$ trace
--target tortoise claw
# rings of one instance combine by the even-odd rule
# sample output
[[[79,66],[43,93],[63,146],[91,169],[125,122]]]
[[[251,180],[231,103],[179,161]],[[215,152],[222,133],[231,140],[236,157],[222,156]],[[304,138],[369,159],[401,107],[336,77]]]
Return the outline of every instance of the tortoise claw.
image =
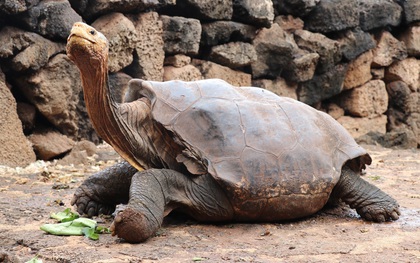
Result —
[[[89,217],[95,216],[101,214],[109,215],[114,211],[116,206],[112,204],[108,204],[97,201],[94,195],[90,193],[91,190],[86,191],[85,187],[82,184],[76,191],[71,201],[71,205],[75,205],[78,213],[87,215]]]
[[[122,218],[121,216],[117,214],[112,223],[110,227],[111,234],[112,236],[116,236],[117,235],[116,226],[117,225],[122,222]]]
[[[368,221],[379,222],[383,222],[400,219],[399,218],[400,214],[401,214],[399,210],[399,206],[396,202],[391,202],[386,204],[380,203],[374,203],[370,205],[357,209],[357,211],[363,219],[364,219]]]
[[[400,215],[401,215],[400,211],[399,210],[397,211],[393,211],[391,214],[392,221],[393,220],[398,220]]]

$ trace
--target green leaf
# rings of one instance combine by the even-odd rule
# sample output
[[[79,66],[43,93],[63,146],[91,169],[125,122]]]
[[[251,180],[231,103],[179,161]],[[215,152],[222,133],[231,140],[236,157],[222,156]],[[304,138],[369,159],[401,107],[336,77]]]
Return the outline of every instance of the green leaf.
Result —
[[[95,229],[93,228],[86,227],[82,229],[83,234],[87,237],[93,240],[98,240],[99,238],[99,234],[95,232]]]
[[[97,222],[93,220],[86,218],[79,218],[72,221],[55,224],[45,224],[40,227],[41,229],[42,230],[48,233],[55,235],[83,235],[83,229],[86,227],[90,228],[95,229]]]
[[[67,236],[78,235],[83,235],[82,231],[83,227],[77,226],[71,226],[72,222],[63,222],[65,223],[51,224],[45,224],[40,227],[40,229],[48,233],[55,235],[63,235]]]
[[[40,227],[40,229],[48,233],[55,235],[61,235],[65,236],[76,235],[84,235],[89,238],[93,240],[99,240],[99,234],[108,233],[112,233],[108,228],[101,226],[97,226],[97,221],[87,218],[80,218],[78,214],[71,212],[71,208],[68,208],[63,211],[56,213],[52,213],[51,216],[53,218],[60,221],[62,223],[52,224],[45,224]]]
[[[36,256],[34,257],[28,261],[24,262],[27,263],[42,263],[44,262],[40,259],[38,259],[38,256]]]
[[[72,209],[68,208],[61,212],[51,214],[51,218],[53,218],[59,221],[60,222],[65,222],[72,221],[75,219],[79,218],[79,215],[76,213],[71,212],[71,210]]]
[[[73,226],[84,227],[89,227],[95,229],[97,224],[98,223],[94,220],[86,218],[78,218],[74,220],[73,219],[72,224]]]
[[[95,230],[96,233],[101,234],[109,234],[111,233],[110,229],[102,226],[97,226]]]

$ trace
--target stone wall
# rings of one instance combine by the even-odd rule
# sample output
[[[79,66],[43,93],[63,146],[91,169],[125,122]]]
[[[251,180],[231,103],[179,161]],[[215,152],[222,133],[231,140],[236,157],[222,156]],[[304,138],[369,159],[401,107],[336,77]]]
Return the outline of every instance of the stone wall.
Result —
[[[61,158],[75,148],[83,149],[78,142],[85,139],[96,143],[100,141],[87,118],[78,70],[65,55],[65,43],[71,27],[75,21],[85,21],[106,35],[110,43],[110,81],[115,95],[120,97],[128,81],[133,77],[161,81],[174,79],[193,80],[209,78],[222,78],[234,85],[263,87],[280,95],[292,97],[329,113],[347,128],[355,138],[367,142],[375,142],[390,146],[417,148],[420,142],[420,0],[266,0],[144,0],[122,1],[89,0],[12,0],[0,2],[0,161],[0,165],[25,165],[35,160],[34,150],[38,159]]]

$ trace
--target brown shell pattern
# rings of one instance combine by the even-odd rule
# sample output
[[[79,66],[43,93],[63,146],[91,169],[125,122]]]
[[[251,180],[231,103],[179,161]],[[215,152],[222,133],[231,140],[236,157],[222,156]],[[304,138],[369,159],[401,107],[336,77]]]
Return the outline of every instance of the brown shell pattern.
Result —
[[[347,161],[367,154],[365,150],[359,146],[344,128],[328,115],[293,99],[278,96],[266,90],[253,87],[235,87],[221,80],[212,79],[193,82],[174,81],[164,82],[147,82],[143,87],[152,104],[152,117],[175,135],[175,139],[185,146],[185,156],[189,159],[193,158],[198,165],[208,172],[234,195],[245,195],[251,199],[269,198],[281,195],[330,193],[340,176],[342,165]]]

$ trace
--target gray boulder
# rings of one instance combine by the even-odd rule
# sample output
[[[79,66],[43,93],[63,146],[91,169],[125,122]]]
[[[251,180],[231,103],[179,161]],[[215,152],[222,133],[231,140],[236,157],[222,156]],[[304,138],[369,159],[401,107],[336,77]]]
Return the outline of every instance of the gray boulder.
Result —
[[[261,29],[253,41],[253,45],[256,51],[258,59],[251,64],[253,76],[254,78],[269,77],[276,77],[281,76],[282,71],[292,63],[294,53],[297,48],[296,44],[290,41],[285,33],[278,24],[273,24],[269,29],[265,28]]]
[[[242,42],[233,42],[226,44],[212,47],[211,52],[209,56],[210,60],[211,60],[222,65],[227,66],[231,68],[237,68],[247,66],[249,65],[257,59],[257,55],[255,49],[251,44]]]
[[[88,18],[90,19],[95,17],[112,12],[130,13],[143,11],[149,9],[160,8],[169,5],[174,5],[176,2],[176,0],[140,0],[120,1],[98,0],[70,0],[72,5],[84,18]]]
[[[323,35],[318,33],[313,33],[306,30],[296,30],[294,34],[296,43],[301,49],[309,51],[313,53],[319,54],[319,58],[317,66],[317,74],[323,73],[331,69],[336,64],[341,60],[341,52],[339,42],[334,40],[330,39]]]
[[[38,4],[40,0],[9,0],[7,1],[4,0],[0,1],[0,13],[3,12],[6,14],[13,15],[17,14],[22,13],[33,7],[33,6]]]
[[[398,26],[402,19],[402,7],[393,1],[391,0],[364,0],[359,2],[360,22],[360,26],[364,31],[368,31],[373,29],[380,28],[388,26]]]
[[[403,0],[402,3],[405,20],[406,24],[409,24],[413,22],[420,21],[420,1],[416,0]]]
[[[283,73],[283,77],[284,77],[290,81],[297,82],[304,82],[309,80],[313,78],[320,56],[316,53],[312,53],[304,50],[300,50],[294,53],[293,59],[291,65],[285,68]]]
[[[270,27],[273,21],[274,17],[274,13],[273,4],[271,0],[262,0],[258,1],[252,0],[233,0],[233,20],[250,24],[257,26]]]
[[[317,32],[326,33],[343,30],[356,27],[359,23],[358,1],[352,0],[323,0],[312,10],[310,15],[306,16],[304,19],[305,24],[305,28],[310,31]]]
[[[38,5],[34,6],[20,16],[21,20],[29,30],[51,39],[66,39],[70,32],[72,26],[75,22],[82,21],[82,17],[74,11],[67,0],[43,0]]]
[[[250,42],[253,40],[256,34],[257,28],[253,26],[231,21],[217,21],[209,23],[203,24],[202,25],[201,45],[206,46],[213,46],[235,41]]]
[[[28,69],[37,70],[46,65],[51,57],[60,52],[64,51],[64,44],[56,43],[49,40],[35,33],[27,32],[14,27],[5,27],[0,32],[0,44],[0,58],[7,58],[10,68],[16,71],[23,71]]]
[[[395,132],[402,133],[409,137],[412,132],[416,141],[417,145],[420,144],[420,129],[418,128],[420,123],[420,92],[414,92],[409,88],[407,84],[402,81],[394,81],[396,82],[391,82],[387,85],[387,89],[389,96],[389,107],[387,113],[388,117],[387,130],[391,132]]]
[[[173,17],[162,15],[160,17],[163,23],[163,33],[164,49],[165,53],[170,54],[180,54],[193,55],[198,54],[201,35],[201,25],[199,20],[195,19],[190,19],[182,17]]]
[[[387,84],[386,88],[389,96],[389,108],[392,108],[394,112],[393,113],[394,116],[391,118],[396,122],[401,122],[405,119],[404,115],[412,111],[412,106],[410,101],[410,97],[412,92],[406,83],[402,81],[395,81]]]
[[[272,0],[274,7],[277,14],[293,14],[291,15],[302,17],[308,14],[320,1],[320,0]]]
[[[232,0],[176,0],[176,6],[168,8],[170,12],[187,17],[195,18],[201,20],[229,20],[232,18],[233,10],[232,4]]]
[[[334,67],[325,73],[320,75],[315,75],[311,80],[304,82],[300,83],[297,92],[299,100],[307,104],[311,105],[315,105],[323,100],[330,98],[340,93],[343,89],[343,85],[347,70],[347,64],[339,64]]]
[[[363,31],[359,28],[354,28],[356,29],[347,30],[339,34],[339,37],[336,39],[339,43],[343,58],[349,61],[353,60],[363,53],[374,48],[375,48],[376,44],[374,38],[370,34]]]

